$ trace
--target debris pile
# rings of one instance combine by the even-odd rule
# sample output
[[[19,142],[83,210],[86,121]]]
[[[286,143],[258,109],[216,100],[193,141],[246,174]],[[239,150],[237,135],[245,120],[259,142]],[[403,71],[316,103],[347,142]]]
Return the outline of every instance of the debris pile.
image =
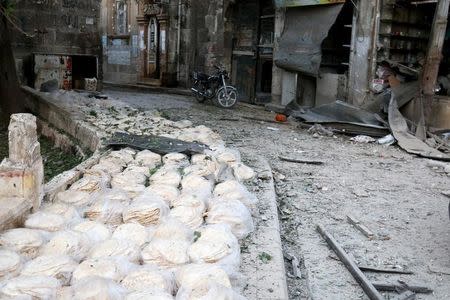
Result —
[[[163,156],[148,150],[138,151],[128,148],[110,152],[101,158],[98,164],[85,171],[83,177],[55,197],[54,203],[47,203],[38,211],[28,217],[23,228],[13,229],[0,234],[0,296],[8,297],[51,299],[179,299],[211,299],[216,298],[243,299],[230,283],[239,278],[240,258],[239,240],[249,235],[254,227],[251,212],[255,207],[257,200],[247,189],[243,183],[254,178],[256,172],[241,162],[239,152],[226,148],[219,136],[204,126],[192,127],[189,121],[174,122],[141,113],[131,115],[128,120],[107,124],[101,117],[92,120],[98,127],[113,131],[120,127],[133,134],[151,133],[207,145],[211,149],[191,156],[174,152]],[[127,128],[128,122],[138,129]]]

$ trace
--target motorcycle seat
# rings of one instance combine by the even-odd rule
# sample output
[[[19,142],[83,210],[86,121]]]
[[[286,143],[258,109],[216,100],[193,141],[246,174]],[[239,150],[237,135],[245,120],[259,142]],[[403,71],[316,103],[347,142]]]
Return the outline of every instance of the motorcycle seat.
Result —
[[[199,80],[208,80],[209,77],[210,76],[204,73],[198,72],[196,74],[196,78]]]

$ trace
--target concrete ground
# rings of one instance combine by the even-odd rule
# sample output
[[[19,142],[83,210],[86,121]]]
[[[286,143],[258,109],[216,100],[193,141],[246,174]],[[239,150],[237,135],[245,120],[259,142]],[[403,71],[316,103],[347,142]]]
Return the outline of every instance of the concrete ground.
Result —
[[[172,120],[188,119],[197,124],[203,124],[219,132],[230,145],[239,149],[245,158],[251,159],[256,155],[262,156],[271,164],[275,180],[284,252],[300,258],[302,278],[295,278],[289,261],[285,260],[290,299],[368,299],[357,283],[316,231],[316,224],[323,224],[358,264],[376,267],[408,269],[413,275],[391,275],[375,273],[365,273],[371,280],[393,283],[402,280],[410,284],[427,286],[433,290],[432,294],[418,295],[417,299],[450,299],[450,223],[448,211],[449,199],[440,192],[450,189],[449,176],[437,168],[429,168],[429,161],[409,155],[396,146],[384,146],[373,144],[360,144],[351,142],[347,136],[324,137],[312,135],[299,128],[297,123],[279,124],[256,121],[247,117],[273,119],[273,114],[266,112],[260,108],[240,105],[233,110],[221,110],[209,104],[198,104],[190,97],[119,90],[106,90],[105,93],[134,107],[142,110],[159,109]],[[375,238],[370,240],[348,223],[346,217],[350,213],[375,233]],[[320,160],[326,164],[320,166],[297,164],[280,161],[278,155]],[[388,300],[396,294],[384,294]]]

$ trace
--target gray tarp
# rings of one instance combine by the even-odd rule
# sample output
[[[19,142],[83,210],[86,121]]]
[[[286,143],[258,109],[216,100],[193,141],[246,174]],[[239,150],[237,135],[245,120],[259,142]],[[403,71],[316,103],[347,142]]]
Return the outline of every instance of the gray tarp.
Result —
[[[140,150],[149,150],[162,155],[170,153],[183,153],[189,155],[200,153],[202,153],[210,147],[200,143],[192,143],[164,137],[152,135],[136,135],[118,132],[117,132],[106,142],[106,146],[116,148],[129,147]]]
[[[357,107],[341,101],[336,101],[336,102],[305,110],[300,109],[296,110],[286,111],[290,116],[304,120],[307,123],[315,124],[316,123],[331,127],[344,133],[353,134],[361,134],[379,137],[384,136],[388,134],[388,129],[379,116],[373,113],[365,111]]]
[[[342,8],[344,4],[335,4],[331,5],[325,5],[306,7],[287,8],[286,15],[285,27],[279,42],[279,49],[275,54],[274,63],[279,67],[289,71],[298,72],[313,76],[317,76],[321,62],[321,45],[323,41],[327,36],[330,29]]]
[[[398,142],[398,145],[403,149],[409,153],[417,155],[423,157],[438,160],[446,161],[450,161],[450,156],[431,147],[414,136],[410,133],[406,121],[400,112],[398,108],[395,91],[394,91],[391,98],[389,106],[389,124],[393,135]]]

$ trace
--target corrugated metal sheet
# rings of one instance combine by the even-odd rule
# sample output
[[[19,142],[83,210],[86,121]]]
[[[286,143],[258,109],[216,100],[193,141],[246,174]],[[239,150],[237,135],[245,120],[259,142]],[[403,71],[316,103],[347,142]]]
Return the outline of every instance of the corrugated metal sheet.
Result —
[[[334,5],[301,7],[295,8],[288,8],[286,11],[285,27],[279,43],[279,50],[275,55],[275,62],[278,67],[285,69],[289,71],[298,72],[317,77],[321,61],[321,45],[323,41],[327,36],[330,29],[342,8],[344,4],[336,4]]]

